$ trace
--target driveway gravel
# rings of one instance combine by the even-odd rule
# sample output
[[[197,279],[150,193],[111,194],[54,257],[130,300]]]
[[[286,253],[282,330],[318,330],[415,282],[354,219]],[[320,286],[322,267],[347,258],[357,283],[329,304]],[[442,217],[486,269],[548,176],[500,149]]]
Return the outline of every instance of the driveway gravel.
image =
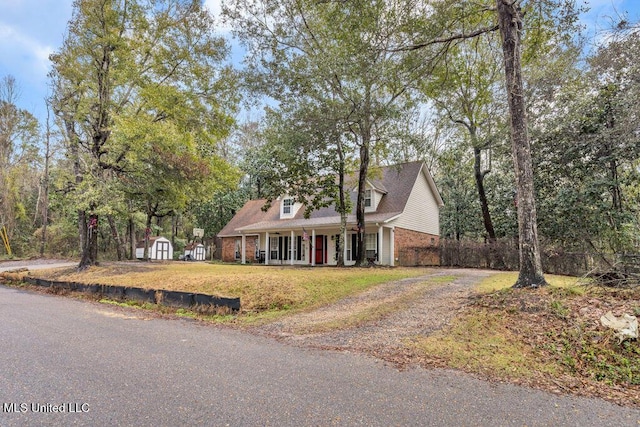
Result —
[[[252,329],[253,332],[297,345],[328,349],[363,352],[397,364],[401,366],[409,362],[406,356],[406,340],[419,335],[428,335],[443,328],[468,302],[473,292],[472,287],[486,277],[495,274],[495,271],[462,269],[436,269],[430,274],[418,277],[398,280],[384,284],[319,309],[290,316],[278,321]],[[392,304],[408,295],[413,295],[408,304],[403,304],[402,308],[378,320],[353,327],[339,327],[341,321],[354,313],[363,311],[379,305]],[[320,326],[331,322],[338,327],[332,330],[321,332],[312,332]]]

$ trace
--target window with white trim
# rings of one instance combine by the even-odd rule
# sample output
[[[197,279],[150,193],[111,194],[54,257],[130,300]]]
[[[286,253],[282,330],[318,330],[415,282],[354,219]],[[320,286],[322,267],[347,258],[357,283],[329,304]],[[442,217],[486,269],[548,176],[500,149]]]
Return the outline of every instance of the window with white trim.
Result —
[[[241,258],[242,239],[236,239],[235,242],[235,258],[236,260]]]
[[[279,259],[278,255],[279,245],[279,241],[278,237],[270,237],[270,259],[273,260],[277,260]]]
[[[364,204],[365,208],[369,208],[372,207],[372,191],[371,189],[367,189],[365,190],[364,199]]]
[[[366,259],[377,259],[377,239],[378,237],[376,233],[369,233],[365,235],[365,241]]]
[[[294,202],[292,198],[284,198],[282,202],[282,214],[285,215],[291,215],[293,212],[293,208]]]

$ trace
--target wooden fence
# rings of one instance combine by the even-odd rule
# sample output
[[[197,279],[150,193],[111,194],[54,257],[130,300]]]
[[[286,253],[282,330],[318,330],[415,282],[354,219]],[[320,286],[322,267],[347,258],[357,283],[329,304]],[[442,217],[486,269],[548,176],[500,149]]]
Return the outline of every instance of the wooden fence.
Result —
[[[440,254],[440,265],[454,267],[483,268],[501,270],[519,270],[519,262],[518,241],[514,239],[502,239],[489,243],[466,240],[453,240],[441,239],[439,248]],[[640,255],[605,255],[587,252],[568,251],[552,246],[542,245],[541,260],[545,273],[578,276],[582,276],[597,271],[606,271],[617,265],[625,269],[639,268]]]

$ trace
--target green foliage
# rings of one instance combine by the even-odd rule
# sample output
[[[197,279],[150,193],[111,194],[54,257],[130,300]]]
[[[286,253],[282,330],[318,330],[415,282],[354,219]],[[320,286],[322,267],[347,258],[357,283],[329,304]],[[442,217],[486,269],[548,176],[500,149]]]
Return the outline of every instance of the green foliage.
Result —
[[[441,235],[448,238],[459,239],[465,237],[478,237],[481,233],[481,222],[479,218],[478,202],[471,174],[472,167],[464,167],[471,164],[472,160],[461,150],[452,149],[441,154],[439,162],[438,186],[445,205],[441,210]]]
[[[249,194],[248,190],[244,188],[238,189],[227,189],[216,192],[209,200],[191,203],[189,211],[194,215],[196,224],[205,230],[205,238],[212,238],[228,223],[249,198]]]
[[[249,48],[247,82],[251,90],[279,101],[278,110],[269,115],[270,139],[279,143],[268,146],[275,164],[264,163],[266,176],[276,178],[269,181],[274,198],[277,190],[285,189],[310,209],[326,206],[333,200],[343,200],[335,206],[345,216],[348,210],[344,194],[334,182],[334,175],[344,177],[349,168],[346,159],[356,158],[359,180],[356,213],[358,223],[364,226],[364,187],[372,153],[385,152],[391,122],[399,121],[416,94],[415,87],[428,63],[426,53],[391,49],[396,41],[406,37],[406,23],[410,16],[417,17],[425,10],[408,9],[405,4],[382,1],[318,2],[283,0],[237,0],[226,4],[225,14],[235,24],[234,31]]]
[[[340,115],[339,107],[335,105],[315,105],[298,101],[295,105],[281,105],[280,110],[268,110],[266,119],[267,125],[264,133],[265,145],[260,149],[264,156],[269,156],[271,160],[263,165],[261,172],[270,185],[263,194],[269,202],[280,195],[287,194],[304,204],[306,209],[305,215],[309,215],[311,211],[334,204],[337,211],[340,211],[339,202],[340,198],[339,177],[344,178],[353,171],[353,162],[345,160],[346,153],[353,151],[353,141],[348,138],[348,134]],[[343,188],[343,195],[345,202],[344,211],[348,214],[351,210],[351,200],[348,193],[349,189]]]
[[[592,68],[583,78],[583,83],[565,87],[555,118],[549,118],[545,132],[535,138],[534,157],[537,167],[537,191],[543,208],[548,214],[541,217],[540,228],[545,235],[567,247],[595,249],[603,253],[618,253],[637,250],[639,227],[637,197],[640,179],[637,166],[640,159],[640,146],[637,131],[639,112],[637,102],[638,84],[634,76],[640,69],[627,55],[638,50],[640,46],[637,35],[613,43],[597,52],[591,59]]]
[[[6,227],[12,249],[15,254],[20,255],[30,254],[30,247],[32,243],[32,222],[37,213],[39,198],[38,194],[41,163],[41,157],[38,151],[38,146],[40,134],[39,123],[31,113],[17,106],[19,89],[16,80],[11,76],[3,76],[0,82],[0,227]]]
[[[224,40],[214,35],[214,24],[210,15],[199,3],[176,0],[120,2],[116,1],[76,0],[73,14],[63,46],[52,56],[53,108],[65,131],[67,154],[73,163],[69,182],[65,184],[72,204],[88,215],[117,215],[125,220],[138,210],[157,217],[184,210],[189,201],[202,200],[237,179],[237,172],[222,159],[217,151],[217,143],[229,133],[238,100],[234,73],[223,63],[229,50]],[[83,254],[91,250],[95,243],[84,245]]]

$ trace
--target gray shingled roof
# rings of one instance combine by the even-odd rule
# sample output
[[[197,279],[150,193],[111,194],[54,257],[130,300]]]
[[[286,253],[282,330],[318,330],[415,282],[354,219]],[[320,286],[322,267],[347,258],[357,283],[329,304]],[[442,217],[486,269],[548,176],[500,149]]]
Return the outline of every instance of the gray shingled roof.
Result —
[[[271,207],[265,212],[261,208],[267,203],[265,199],[249,201],[240,209],[229,223],[217,234],[221,237],[239,236],[242,231],[246,234],[275,230],[294,229],[329,226],[336,226],[340,224],[340,217],[333,206],[313,211],[308,219],[304,219],[304,208],[300,209],[294,218],[288,219],[280,219],[280,206],[281,200],[274,200]],[[377,189],[385,193],[382,198],[375,213],[365,213],[365,221],[370,222],[384,222],[396,217],[403,212],[414,184],[423,166],[423,162],[412,162],[397,165],[370,169],[369,182]],[[348,218],[348,224],[356,224],[356,214],[350,214]],[[432,187],[440,204],[441,200],[433,183],[431,182]],[[352,191],[351,198],[354,207],[356,194]]]

